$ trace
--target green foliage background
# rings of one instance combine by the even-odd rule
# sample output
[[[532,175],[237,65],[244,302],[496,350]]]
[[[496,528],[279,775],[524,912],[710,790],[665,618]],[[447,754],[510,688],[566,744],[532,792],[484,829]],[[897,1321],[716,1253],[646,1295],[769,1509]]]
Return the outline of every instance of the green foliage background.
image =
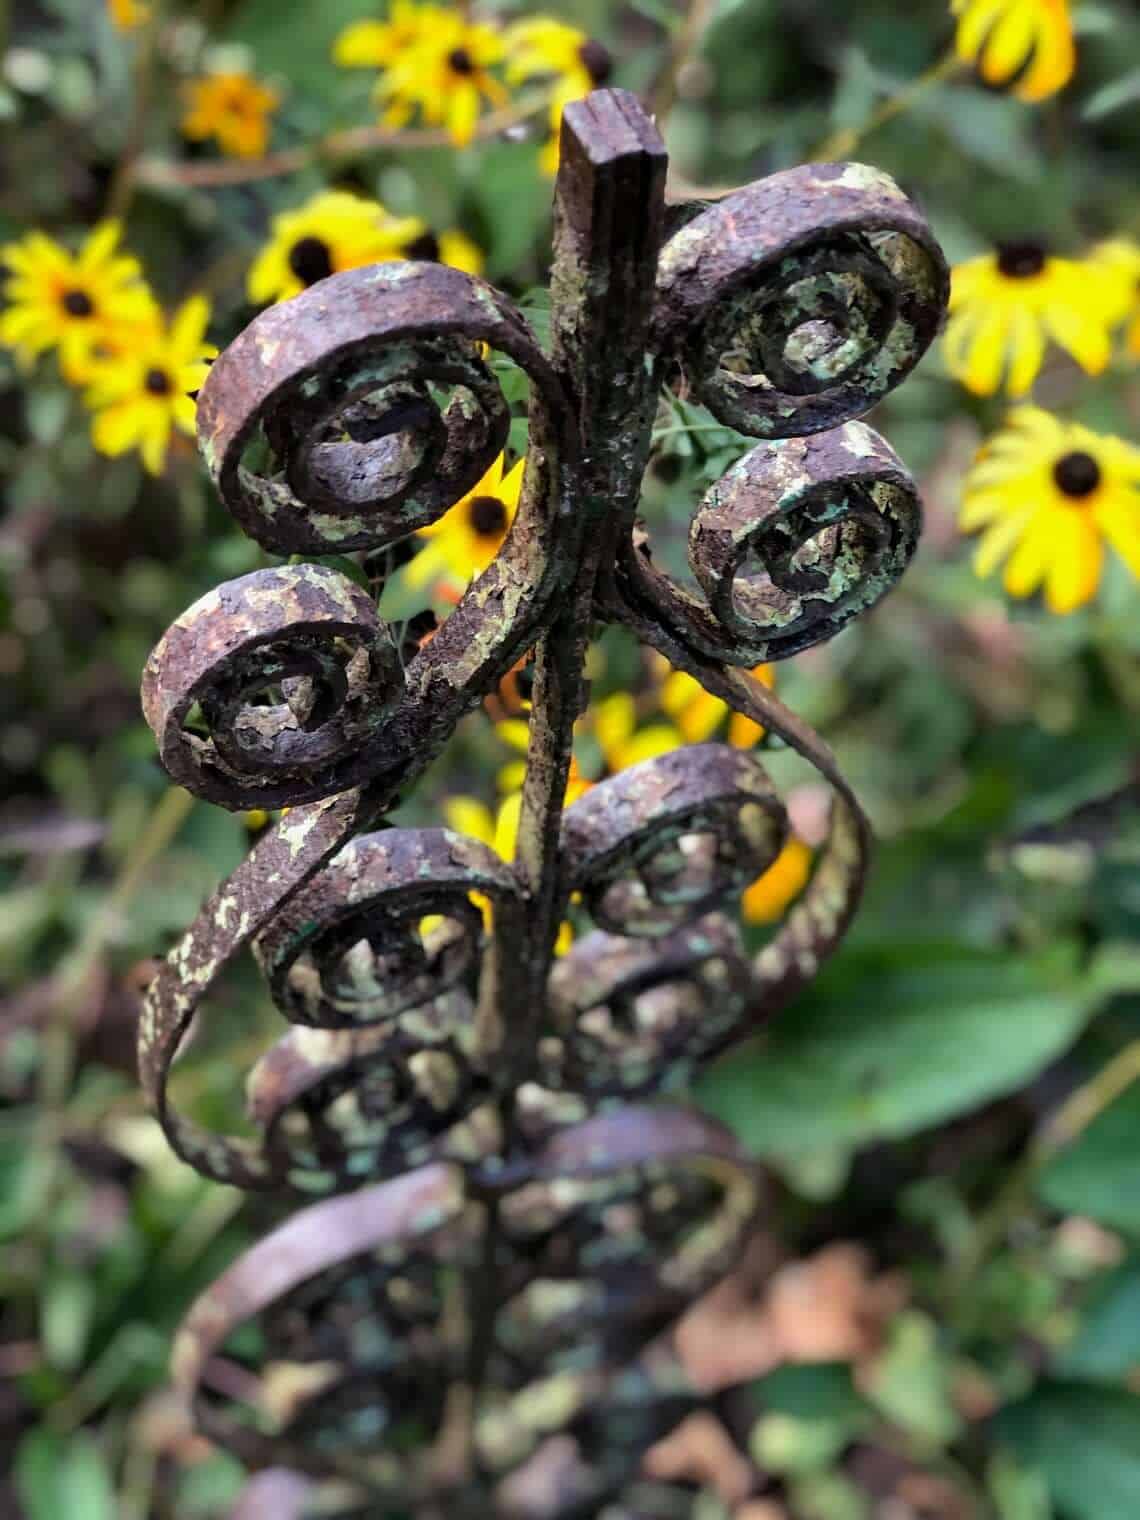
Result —
[[[797,1520],[906,1520],[859,1478],[852,1451],[885,1449],[952,1485],[967,1514],[1017,1520],[1134,1520],[1140,1512],[1140,1086],[1128,1086],[1140,1038],[1140,589],[1117,565],[1090,609],[1060,620],[976,581],[953,525],[962,469],[1004,408],[967,397],[933,355],[873,419],[924,484],[930,525],[914,569],[885,606],[826,649],[783,668],[780,693],[829,737],[882,838],[870,893],[845,949],[764,1040],[730,1056],[700,1082],[699,1100],[733,1126],[773,1172],[772,1234],[793,1259],[829,1241],[856,1240],[911,1284],[873,1390],[856,1389],[847,1368],[784,1369],[750,1390],[754,1458]],[[135,691],[144,656],[168,622],[207,588],[262,563],[185,456],[159,482],[91,452],[81,407],[46,365],[27,378],[0,354],[2,696],[0,858],[0,1445],[15,1453],[0,1512],[40,1519],[223,1515],[241,1477],[229,1459],[200,1451],[162,1397],[170,1334],[191,1297],[277,1215],[197,1180],[167,1154],[137,1095],[130,1053],[137,963],[164,950],[249,845],[243,821],[197,804],[173,826]],[[1029,234],[1072,252],[1103,236],[1140,233],[1140,14],[1126,1],[1078,6],[1080,73],[1066,94],[1034,110],[961,76],[932,85],[882,128],[866,131],[877,108],[941,57],[953,25],[940,0],[719,0],[666,127],[676,175],[693,185],[734,184],[801,160],[833,132],[864,134],[855,154],[885,168],[922,202],[952,261]],[[249,319],[241,279],[273,213],[329,182],[351,185],[441,227],[460,226],[486,250],[488,276],[520,295],[545,279],[550,185],[537,174],[534,143],[488,142],[465,151],[388,152],[221,190],[137,187],[127,237],[166,302],[206,288],[221,343]],[[67,235],[98,218],[135,124],[149,157],[179,155],[176,100],[159,91],[135,123],[131,50],[94,0],[21,0],[9,9],[0,102],[0,239],[34,225]],[[224,0],[178,8],[187,50],[200,29],[288,89],[274,144],[286,147],[368,119],[367,80],[334,69],[330,41],[374,0]],[[182,1068],[182,1091],[212,1123],[238,1123],[240,1069],[274,1030],[252,973],[240,974]],[[571,19],[608,42],[622,85],[649,90],[683,18],[664,0],[582,0]],[[1058,359],[1037,388],[1043,405],[1136,441],[1140,433],[1140,380],[1123,361],[1095,382]],[[670,432],[647,490],[647,513],[680,531],[695,500],[732,456],[732,434]],[[486,719],[473,718],[404,813],[423,822],[449,790],[492,797],[499,752]],[[610,637],[599,693],[641,679],[635,651]],[[1060,1224],[1076,1215],[1112,1232],[1083,1255]],[[986,1385],[985,1414],[970,1413],[952,1393],[965,1371]],[[786,756],[772,756],[778,779],[802,780]]]

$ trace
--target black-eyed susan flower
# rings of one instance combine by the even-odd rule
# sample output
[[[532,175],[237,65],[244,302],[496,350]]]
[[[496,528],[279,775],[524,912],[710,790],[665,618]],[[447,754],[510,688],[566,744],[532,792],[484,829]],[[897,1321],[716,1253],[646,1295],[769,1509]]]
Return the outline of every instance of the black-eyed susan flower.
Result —
[[[1068,0],[953,0],[952,11],[958,18],[956,49],[961,60],[976,65],[985,83],[1002,86],[1013,81],[1013,94],[1026,102],[1038,102],[1062,89],[1071,79],[1075,66],[1075,50]]]
[[[508,99],[506,89],[491,71],[502,60],[504,52],[502,35],[491,25],[470,21],[455,12],[439,12],[432,25],[423,29],[415,42],[401,49],[383,69],[375,90],[385,124],[402,128],[418,113],[428,125],[444,126],[455,145],[462,147],[471,142],[484,103],[501,107]]]
[[[420,588],[447,576],[460,585],[465,585],[488,566],[497,554],[516,515],[524,470],[524,460],[520,459],[509,471],[505,471],[505,456],[500,454],[477,484],[438,520],[419,531],[419,537],[426,541],[404,573],[410,586]]]
[[[553,80],[550,114],[551,136],[542,149],[540,163],[544,173],[555,174],[558,164],[558,138],[563,110],[566,104],[582,97],[608,80],[612,72],[613,60],[605,46],[577,28],[554,18],[534,17],[521,20],[508,28],[505,37],[508,82],[517,85],[536,79]]]
[[[100,364],[85,399],[94,412],[91,437],[97,450],[112,457],[138,448],[147,471],[157,475],[162,471],[173,431],[194,434],[196,406],[193,396],[205,381],[207,362],[217,351],[204,340],[211,308],[203,297],[192,297],[176,312],[165,331],[160,325],[129,350]]]
[[[726,702],[707,692],[696,679],[682,671],[672,670],[665,664],[666,673],[661,685],[660,700],[662,711],[676,725],[687,743],[697,743],[712,739],[727,719],[727,739],[730,744],[743,749],[753,747],[764,734],[763,727],[748,717],[732,710]],[[770,664],[759,664],[750,673],[765,686],[771,688],[775,685],[775,667]]]
[[[139,28],[150,20],[153,12],[149,0],[107,0],[107,12],[115,27],[125,31]]]
[[[1134,576],[1140,579],[1140,451],[1122,440],[1063,422],[1037,407],[1023,407],[1012,412],[1005,427],[984,445],[964,484],[960,524],[964,532],[981,532],[973,564],[978,575],[986,578],[1004,561],[1004,586],[1009,595],[1023,599],[1043,587],[1046,605],[1054,614],[1068,614],[1093,598],[1101,578],[1106,543],[1119,555]]]
[[[1119,306],[1118,320],[1125,322],[1125,341],[1128,352],[1140,358],[1140,244],[1126,239],[1113,239],[1093,249],[1089,261],[1100,277],[1113,281],[1118,294]]]
[[[752,924],[767,924],[777,922],[790,904],[802,891],[811,873],[812,852],[808,845],[796,835],[790,834],[773,863],[742,893],[741,910],[745,921]]]
[[[1073,260],[1052,255],[1039,241],[1003,243],[993,252],[954,267],[944,350],[949,372],[975,394],[994,395],[1006,374],[1006,388],[1013,397],[1026,396],[1040,370],[1049,339],[1065,350],[1089,374],[1099,374],[1111,358],[1110,330],[1119,317],[1119,294],[1114,282],[1102,277],[1091,260]]]
[[[214,138],[222,152],[235,157],[254,158],[264,154],[269,141],[270,117],[281,101],[277,92],[244,72],[227,72],[207,75],[187,82],[184,91],[186,106],[181,125],[183,135],[196,142]]]
[[[313,196],[302,205],[273,217],[270,239],[252,264],[247,277],[248,298],[257,304],[288,299],[334,273],[407,256],[406,249],[427,231],[419,217],[394,217],[380,203],[343,191],[322,191]]]
[[[106,221],[95,228],[75,255],[38,230],[29,232],[20,240],[0,247],[0,261],[9,273],[5,292],[9,305],[0,317],[0,344],[12,349],[21,363],[32,363],[40,354],[57,349],[62,371],[70,383],[84,383],[99,352],[114,352],[132,342],[137,333],[154,325],[158,310],[136,259],[117,250],[122,227],[116,221]]]

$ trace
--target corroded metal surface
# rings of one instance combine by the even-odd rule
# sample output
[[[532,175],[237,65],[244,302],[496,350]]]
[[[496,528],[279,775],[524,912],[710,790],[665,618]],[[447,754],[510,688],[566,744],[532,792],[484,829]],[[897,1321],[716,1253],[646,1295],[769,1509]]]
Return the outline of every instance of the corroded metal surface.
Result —
[[[175,1373],[207,1432],[265,1475],[241,1513],[294,1512],[568,1520],[620,1503],[645,1447],[695,1400],[666,1334],[682,1308],[730,1265],[759,1209],[758,1174],[728,1135],[690,1110],[626,1105],[679,1084],[786,1005],[840,942],[858,902],[870,845],[867,822],[824,742],[743,668],[824,642],[890,590],[913,554],[922,515],[913,485],[888,444],[856,419],[909,373],[939,327],[947,292],[947,268],[919,212],[888,178],[860,165],[816,165],[773,176],[663,230],[664,149],[633,96],[604,90],[566,108],[556,200],[550,356],[509,299],[483,282],[439,265],[403,262],[334,276],[259,316],[214,364],[199,405],[201,447],[223,500],[245,531],[278,555],[373,552],[440,518],[500,454],[511,418],[491,358],[505,353],[529,378],[528,443],[520,508],[502,548],[429,641],[408,657],[353,579],[318,564],[290,564],[219,586],[175,622],[146,665],[143,704],[170,776],[203,798],[231,808],[289,806],[206,905],[150,985],[140,1027],[141,1078],[172,1145],[193,1167],[222,1182],[319,1198],[242,1257],[194,1306],[178,1339]],[[594,621],[617,622],[810,761],[835,791],[831,827],[806,889],[765,946],[749,955],[732,909],[739,892],[774,860],[787,834],[786,815],[757,756],[707,743],[645,762],[599,785],[563,814],[573,723],[584,705],[583,656]],[[470,712],[534,650],[533,710],[516,862],[444,829],[376,828]],[[207,1132],[173,1102],[168,1084],[183,1038],[237,954],[252,949],[288,1028],[249,1073],[250,1138]],[[690,585],[661,573],[635,515],[662,386],[675,385],[757,443],[696,504],[689,537]],[[553,940],[570,903],[595,925],[555,964]],[[252,1323],[261,1354],[238,1372],[242,1350]]]

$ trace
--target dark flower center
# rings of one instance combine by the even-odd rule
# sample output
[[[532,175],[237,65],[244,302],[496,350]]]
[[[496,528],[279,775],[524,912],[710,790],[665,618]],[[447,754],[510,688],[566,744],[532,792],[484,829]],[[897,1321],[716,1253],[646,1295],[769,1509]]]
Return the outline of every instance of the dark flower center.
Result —
[[[1042,244],[1028,240],[1024,241],[1008,242],[998,244],[997,264],[999,271],[1008,278],[1028,278],[1040,274],[1044,268],[1048,252]]]
[[[78,318],[86,318],[92,316],[94,312],[94,304],[91,298],[85,291],[78,289],[71,289],[64,293],[61,304],[68,315]]]
[[[415,260],[434,261],[439,261],[441,251],[439,241],[435,234],[430,231],[425,231],[404,246],[404,252],[407,258]]]
[[[505,506],[498,498],[491,496],[483,496],[473,499],[469,505],[469,522],[477,536],[490,538],[502,536],[507,523],[507,514]]]
[[[612,74],[613,59],[608,49],[600,42],[595,39],[586,39],[579,48],[579,57],[591,80],[597,86],[605,84]]]
[[[1095,491],[1101,482],[1102,474],[1100,466],[1095,458],[1085,451],[1072,451],[1057,461],[1053,470],[1054,480],[1060,491],[1069,497],[1079,499],[1087,497]]]
[[[162,368],[152,367],[146,371],[144,382],[145,389],[150,394],[158,397],[169,395],[173,389],[169,375]]]
[[[314,236],[307,236],[295,243],[289,251],[288,264],[293,273],[307,288],[333,274],[331,251],[326,241]]]
[[[448,55],[448,65],[453,72],[465,76],[473,74],[476,68],[475,62],[467,49],[460,47],[451,51]]]

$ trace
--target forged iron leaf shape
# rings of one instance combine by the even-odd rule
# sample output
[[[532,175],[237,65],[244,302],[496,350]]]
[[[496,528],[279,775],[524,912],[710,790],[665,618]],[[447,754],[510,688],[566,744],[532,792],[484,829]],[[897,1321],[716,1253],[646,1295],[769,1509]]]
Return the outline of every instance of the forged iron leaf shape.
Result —
[[[642,1448],[696,1395],[661,1332],[730,1263],[758,1208],[757,1175],[726,1133],[686,1109],[614,1107],[678,1082],[780,1009],[839,943],[857,903],[870,843],[865,819],[823,742],[742,668],[821,643],[886,593],[913,554],[921,517],[915,489],[889,446],[855,418],[904,378],[933,339],[946,304],[947,268],[920,214],[887,177],[858,165],[817,165],[780,174],[685,216],[662,247],[665,150],[633,96],[604,90],[566,109],[556,200],[550,357],[508,299],[478,279],[435,264],[388,264],[334,276],[259,316],[215,363],[199,403],[201,448],[223,499],[245,531],[279,555],[376,550],[435,520],[476,483],[503,447],[510,418],[486,354],[505,352],[529,378],[529,442],[519,511],[499,554],[406,668],[368,598],[339,572],[306,563],[257,572],[216,589],[176,621],[147,662],[143,703],[170,775],[199,796],[232,808],[289,806],[205,907],[151,984],[140,1027],[141,1078],[174,1149],[203,1174],[238,1186],[327,1195],[249,1251],[193,1308],[178,1342],[176,1372],[207,1430],[258,1469],[279,1465],[341,1482],[344,1514],[591,1516],[635,1474]],[[620,622],[715,694],[808,757],[836,793],[829,837],[806,891],[769,944],[750,960],[724,906],[778,854],[788,821],[757,756],[705,744],[636,765],[561,810],[591,622]],[[448,830],[370,829],[439,752],[458,723],[529,649],[536,655],[530,741],[515,865]],[[167,1077],[190,1021],[234,956],[251,945],[290,1028],[249,1078],[256,1140],[207,1133],[171,1103]],[[691,589],[658,571],[635,519],[660,387],[675,383],[757,444],[705,495],[690,525]],[[553,939],[572,892],[598,925],[551,972]],[[229,1335],[253,1320],[261,1372],[226,1375]]]

